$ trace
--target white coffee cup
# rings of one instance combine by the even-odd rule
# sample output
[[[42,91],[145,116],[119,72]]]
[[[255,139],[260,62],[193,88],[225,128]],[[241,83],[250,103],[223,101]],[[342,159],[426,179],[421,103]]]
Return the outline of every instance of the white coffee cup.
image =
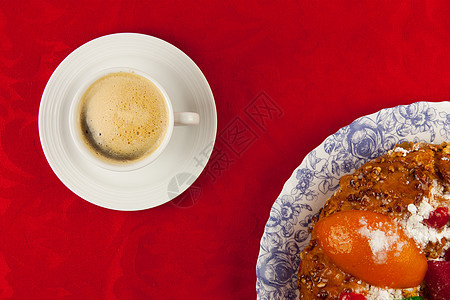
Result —
[[[171,138],[174,126],[187,126],[199,124],[199,114],[194,112],[173,112],[171,101],[167,93],[159,83],[146,73],[133,68],[120,67],[103,70],[87,78],[84,84],[82,84],[76,93],[70,108],[69,126],[72,138],[77,149],[82,154],[84,158],[93,164],[112,171],[123,171],[123,172],[136,170],[148,165],[159,157],[163,153]],[[127,161],[110,159],[106,157],[102,158],[102,154],[94,153],[93,147],[89,146],[81,131],[80,118],[80,103],[86,91],[98,80],[112,74],[118,73],[122,74],[121,72],[128,74],[137,75],[149,80],[159,91],[162,95],[168,112],[167,119],[167,128],[164,135],[162,135],[158,146],[154,149],[134,160]]]

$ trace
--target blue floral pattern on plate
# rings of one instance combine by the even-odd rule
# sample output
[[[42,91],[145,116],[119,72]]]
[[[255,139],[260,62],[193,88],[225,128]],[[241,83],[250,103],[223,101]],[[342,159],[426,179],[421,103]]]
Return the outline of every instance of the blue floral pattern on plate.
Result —
[[[260,250],[256,267],[257,280],[256,287],[258,299],[298,299],[299,295],[297,287],[297,274],[300,261],[300,252],[305,248],[309,241],[308,226],[313,216],[317,215],[319,210],[338,187],[340,177],[357,169],[366,162],[385,153],[396,145],[405,141],[439,143],[450,139],[450,102],[418,102],[410,105],[406,105],[385,109],[373,114],[362,117],[325,139],[323,143],[309,153],[285,184],[281,193],[273,205],[260,244]]]

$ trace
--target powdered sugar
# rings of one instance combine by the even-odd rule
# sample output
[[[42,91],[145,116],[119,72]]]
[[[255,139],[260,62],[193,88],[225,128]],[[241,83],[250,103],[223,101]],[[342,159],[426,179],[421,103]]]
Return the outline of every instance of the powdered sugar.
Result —
[[[408,236],[414,240],[421,248],[424,248],[429,242],[436,243],[440,242],[443,237],[450,239],[450,229],[447,227],[439,231],[436,229],[423,224],[423,220],[428,218],[429,215],[433,208],[430,204],[423,200],[418,209],[412,204],[408,205],[408,209],[411,213],[411,216],[404,222],[405,232]],[[412,208],[413,205],[416,208]]]
[[[428,202],[426,201],[429,199],[425,198],[424,198],[422,202],[420,204],[418,209],[417,214],[421,216],[425,219],[429,217],[430,213],[434,210],[433,206]]]
[[[359,223],[364,226],[358,231],[361,235],[367,238],[370,247],[373,255],[374,262],[378,264],[386,263],[388,251],[397,250],[395,255],[399,255],[404,245],[401,241],[398,234],[395,229],[391,228],[384,228],[384,230],[380,230],[384,224],[381,222],[376,224],[376,228],[369,228],[365,219],[362,218]]]
[[[441,198],[446,196],[450,196],[446,192],[444,195],[444,186],[439,183],[437,179],[434,179],[430,188],[429,199],[430,200],[429,202],[435,206],[437,205],[436,198]]]
[[[402,299],[402,290],[398,289],[390,289],[378,288],[373,286],[372,285],[368,291],[367,299],[385,300]]]
[[[410,213],[413,214],[417,214],[417,207],[413,204],[409,204],[407,208]]]
[[[410,151],[407,150],[401,147],[398,147],[398,146],[388,152],[391,154],[393,152],[402,153],[402,155],[403,157],[407,155]]]
[[[411,238],[423,249],[429,242],[434,243],[439,243],[444,237],[450,240],[450,229],[448,226],[440,230],[427,226],[422,222],[429,217],[431,212],[435,210],[438,205],[435,198],[448,196],[448,193],[444,193],[444,189],[442,185],[439,184],[437,180],[433,180],[429,197],[424,197],[418,207],[413,204],[409,204],[407,208],[411,214],[405,221],[401,222],[405,229],[405,233]]]

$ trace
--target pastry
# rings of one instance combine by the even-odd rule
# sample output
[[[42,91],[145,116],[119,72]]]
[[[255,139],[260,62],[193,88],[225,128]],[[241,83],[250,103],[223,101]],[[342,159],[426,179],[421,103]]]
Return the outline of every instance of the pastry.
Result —
[[[450,299],[450,268],[446,252],[450,245],[449,211],[450,205],[450,144],[402,143],[384,155],[366,163],[352,174],[343,176],[340,180],[338,189],[325,204],[318,217],[314,219],[310,227],[311,237],[309,244],[301,254],[301,261],[298,278],[298,284],[301,299],[401,299],[419,297],[426,299]]]

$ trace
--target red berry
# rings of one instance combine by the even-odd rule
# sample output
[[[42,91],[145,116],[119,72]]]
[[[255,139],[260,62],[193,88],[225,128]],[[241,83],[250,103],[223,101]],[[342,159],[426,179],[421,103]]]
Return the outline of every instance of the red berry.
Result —
[[[450,270],[450,262],[438,261],[428,261],[428,270],[425,277],[425,282],[430,292],[431,299],[436,300],[446,300],[450,294],[450,276],[449,278]]]
[[[351,292],[349,293],[342,293],[340,296],[339,300],[366,300],[366,299],[363,295]]]
[[[437,209],[431,212],[429,218],[424,220],[424,223],[431,227],[438,229],[444,227],[447,223],[449,219],[449,215],[448,208],[446,207],[438,207]]]

